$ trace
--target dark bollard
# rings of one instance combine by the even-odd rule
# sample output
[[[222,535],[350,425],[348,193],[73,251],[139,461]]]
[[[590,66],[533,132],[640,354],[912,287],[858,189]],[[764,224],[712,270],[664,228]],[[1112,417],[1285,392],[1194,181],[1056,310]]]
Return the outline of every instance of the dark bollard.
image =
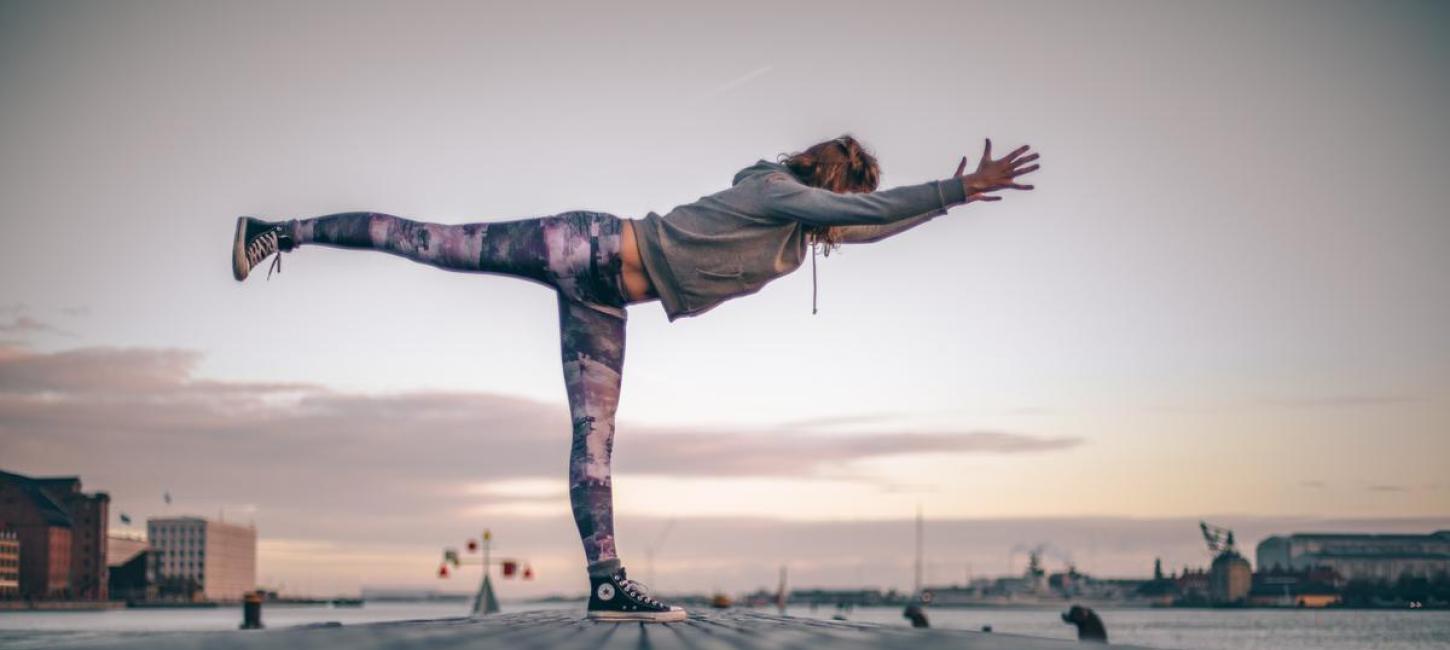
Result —
[[[1107,643],[1107,637],[1105,626],[1100,618],[1092,609],[1075,605],[1066,612],[1062,613],[1061,617],[1064,622],[1076,625],[1079,642],[1086,642]]]
[[[929,628],[929,622],[921,606],[916,603],[912,603],[907,605],[903,613],[903,617],[909,619],[913,628]]]
[[[262,598],[260,593],[253,591],[245,594],[243,602],[243,620],[239,629],[261,629],[264,627],[261,621]]]
[[[986,633],[992,633],[994,628],[990,625],[983,625],[981,628],[981,632]]]

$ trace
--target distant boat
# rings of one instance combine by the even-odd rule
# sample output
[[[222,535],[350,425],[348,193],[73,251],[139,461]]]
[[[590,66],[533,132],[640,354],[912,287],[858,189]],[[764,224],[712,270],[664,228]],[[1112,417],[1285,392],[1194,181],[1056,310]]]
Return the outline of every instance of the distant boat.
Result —
[[[176,601],[155,600],[151,601],[126,601],[126,608],[151,609],[191,609],[214,608],[220,607],[220,603],[213,601]]]
[[[365,601],[360,598],[336,598],[329,601],[329,604],[333,607],[362,607]]]
[[[733,604],[733,600],[727,595],[723,593],[715,593],[710,600],[710,606],[717,609],[725,609],[731,607]]]

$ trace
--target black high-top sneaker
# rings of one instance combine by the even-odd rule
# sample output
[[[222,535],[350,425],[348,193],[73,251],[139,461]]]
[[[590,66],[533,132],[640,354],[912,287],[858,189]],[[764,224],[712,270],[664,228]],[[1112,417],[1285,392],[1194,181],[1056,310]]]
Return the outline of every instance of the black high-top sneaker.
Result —
[[[591,593],[586,614],[589,619],[603,621],[625,621],[668,622],[686,620],[687,614],[683,608],[666,605],[650,597],[647,589],[641,584],[626,577],[625,570],[621,567],[610,576],[591,576]]]
[[[292,250],[297,244],[282,222],[269,222],[245,216],[238,217],[233,252],[233,270],[235,279],[239,281],[245,280],[250,271],[269,255],[277,255],[268,271],[269,278],[273,270],[281,272],[280,252]]]

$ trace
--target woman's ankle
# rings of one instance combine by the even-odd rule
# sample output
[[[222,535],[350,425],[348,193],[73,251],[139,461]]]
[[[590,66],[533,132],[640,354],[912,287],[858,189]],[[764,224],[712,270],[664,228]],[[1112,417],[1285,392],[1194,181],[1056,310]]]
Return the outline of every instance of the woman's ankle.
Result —
[[[622,563],[616,558],[611,558],[594,562],[587,564],[588,574],[592,577],[604,577],[612,575],[622,567]]]
[[[303,243],[311,243],[311,228],[305,228],[299,219],[291,219],[277,222],[282,228],[284,233],[290,236],[294,247]],[[304,239],[304,229],[306,232],[307,237]]]

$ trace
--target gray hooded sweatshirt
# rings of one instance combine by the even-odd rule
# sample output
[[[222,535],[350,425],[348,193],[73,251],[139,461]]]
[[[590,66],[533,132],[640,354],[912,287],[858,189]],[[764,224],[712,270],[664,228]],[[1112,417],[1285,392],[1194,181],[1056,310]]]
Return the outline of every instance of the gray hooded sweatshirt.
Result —
[[[948,208],[967,202],[961,179],[951,178],[866,193],[840,193],[805,185],[782,163],[761,160],[735,174],[731,188],[676,207],[662,217],[654,212],[635,222],[634,230],[645,270],[660,297],[669,321],[704,313],[728,299],[757,292],[770,281],[796,270],[801,265],[809,247],[805,228],[816,226],[834,226],[838,241],[853,243],[876,241],[947,213]]]

